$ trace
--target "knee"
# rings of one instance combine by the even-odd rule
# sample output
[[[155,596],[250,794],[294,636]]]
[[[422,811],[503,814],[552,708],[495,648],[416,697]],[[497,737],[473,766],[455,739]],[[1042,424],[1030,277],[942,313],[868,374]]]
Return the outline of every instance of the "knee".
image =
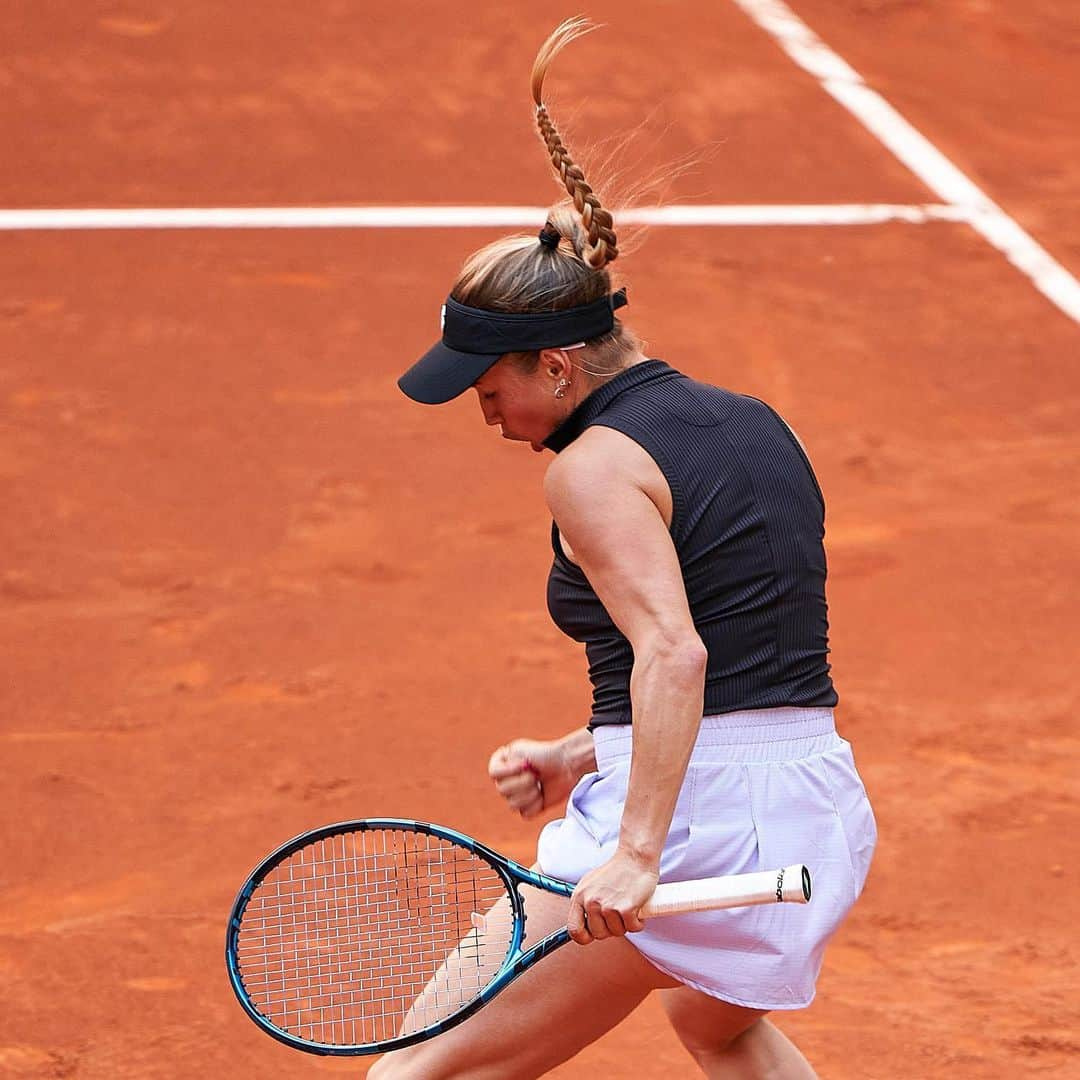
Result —
[[[665,992],[663,1003],[666,1013],[680,1041],[699,1065],[715,1062],[717,1058],[725,1054],[745,1034],[754,1030],[767,1013],[763,1010],[756,1010],[728,1003],[685,988]]]
[[[707,1066],[713,1066],[726,1059],[730,1051],[746,1037],[751,1036],[762,1021],[761,1016],[740,1029],[718,1028],[709,1032],[697,1031],[692,1034],[680,1033],[681,1041],[699,1066],[708,1071]]]

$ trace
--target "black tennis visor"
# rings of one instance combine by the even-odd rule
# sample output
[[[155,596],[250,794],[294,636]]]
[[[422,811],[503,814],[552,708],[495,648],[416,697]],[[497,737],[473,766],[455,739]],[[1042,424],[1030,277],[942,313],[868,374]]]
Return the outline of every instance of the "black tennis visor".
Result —
[[[411,399],[424,404],[441,404],[451,400],[464,392],[506,353],[530,351],[567,346],[598,337],[611,331],[615,325],[614,311],[628,303],[624,288],[589,304],[559,311],[521,314],[507,314],[469,307],[448,298],[443,309],[443,332],[441,341],[437,343],[398,380],[399,387]]]

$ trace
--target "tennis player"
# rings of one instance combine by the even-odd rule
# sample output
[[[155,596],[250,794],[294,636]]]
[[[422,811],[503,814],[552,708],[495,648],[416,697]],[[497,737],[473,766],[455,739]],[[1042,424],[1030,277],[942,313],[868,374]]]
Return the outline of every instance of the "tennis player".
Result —
[[[566,800],[565,816],[546,825],[538,842],[538,867],[578,885],[571,900],[529,894],[529,941],[567,924],[582,949],[562,949],[459,1027],[431,1041],[383,1057],[369,1074],[379,1080],[462,1078],[501,1080],[541,1076],[607,1031],[656,990],[680,1039],[708,1077],[800,1079],[816,1075],[800,1052],[765,1016],[810,1004],[827,942],[863,889],[876,838],[874,817],[848,743],[836,733],[827,641],[823,498],[799,438],[767,403],[692,379],[661,360],[645,357],[632,330],[615,315],[627,296],[614,290],[607,267],[618,255],[613,218],[574,164],[541,100],[544,76],[556,53],[591,27],[580,19],[560,25],[540,50],[532,75],[539,130],[573,204],[554,208],[539,235],[499,240],[469,257],[445,304],[442,339],[398,381],[415,401],[437,405],[473,388],[487,424],[553,455],[543,489],[554,520],[548,606],[556,625],[585,646],[594,694],[591,722],[554,742],[518,738],[494,752],[488,770],[509,807],[529,818]],[[781,904],[644,921],[636,914],[659,881],[742,873],[802,862],[813,872],[814,896],[808,907]]]

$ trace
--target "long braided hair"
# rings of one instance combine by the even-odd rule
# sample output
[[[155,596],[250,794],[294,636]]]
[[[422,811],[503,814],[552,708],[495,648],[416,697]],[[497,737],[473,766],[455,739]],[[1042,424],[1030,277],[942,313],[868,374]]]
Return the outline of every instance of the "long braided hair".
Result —
[[[581,167],[573,161],[542,100],[544,81],[553,60],[568,44],[597,28],[584,18],[572,18],[559,25],[542,45],[533,64],[531,84],[538,129],[560,185],[564,187],[570,199],[550,209],[544,231],[558,244],[542,244],[535,235],[505,237],[470,255],[451,291],[452,298],[469,306],[507,313],[547,312],[584,305],[610,294],[612,285],[607,266],[619,256],[613,218],[587,181]],[[612,331],[587,343],[583,358],[595,375],[610,375],[622,367],[624,358],[640,349],[638,338],[618,319]],[[525,371],[535,369],[539,353],[522,353],[514,358]]]
[[[552,164],[569,194],[586,230],[587,240],[583,240],[579,254],[593,269],[600,269],[618,257],[617,241],[611,213],[602,207],[600,200],[586,180],[583,171],[571,158],[542,99],[543,84],[552,60],[570,43],[597,28],[582,17],[566,19],[543,44],[535,60],[531,80],[532,93],[536,108],[537,125],[550,155]]]

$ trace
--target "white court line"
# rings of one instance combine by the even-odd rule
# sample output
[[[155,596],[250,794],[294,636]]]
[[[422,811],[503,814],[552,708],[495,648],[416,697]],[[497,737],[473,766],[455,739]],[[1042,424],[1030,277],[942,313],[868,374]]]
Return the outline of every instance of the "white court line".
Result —
[[[336,228],[541,227],[548,211],[545,207],[510,206],[360,206],[346,207],[76,209],[0,210],[0,231],[130,229]],[[936,220],[967,221],[968,210],[949,205],[828,204],[824,205],[684,205],[619,211],[619,223],[670,226],[721,226],[866,225],[894,221],[918,224]]]
[[[823,42],[782,0],[733,0],[752,20],[773,37],[796,64],[818,79],[824,89],[848,110],[923,182],[949,205],[966,211],[964,219],[1032,281],[1036,287],[1067,315],[1080,323],[1080,282],[1054,258],[876,92],[867,86],[857,72]]]

